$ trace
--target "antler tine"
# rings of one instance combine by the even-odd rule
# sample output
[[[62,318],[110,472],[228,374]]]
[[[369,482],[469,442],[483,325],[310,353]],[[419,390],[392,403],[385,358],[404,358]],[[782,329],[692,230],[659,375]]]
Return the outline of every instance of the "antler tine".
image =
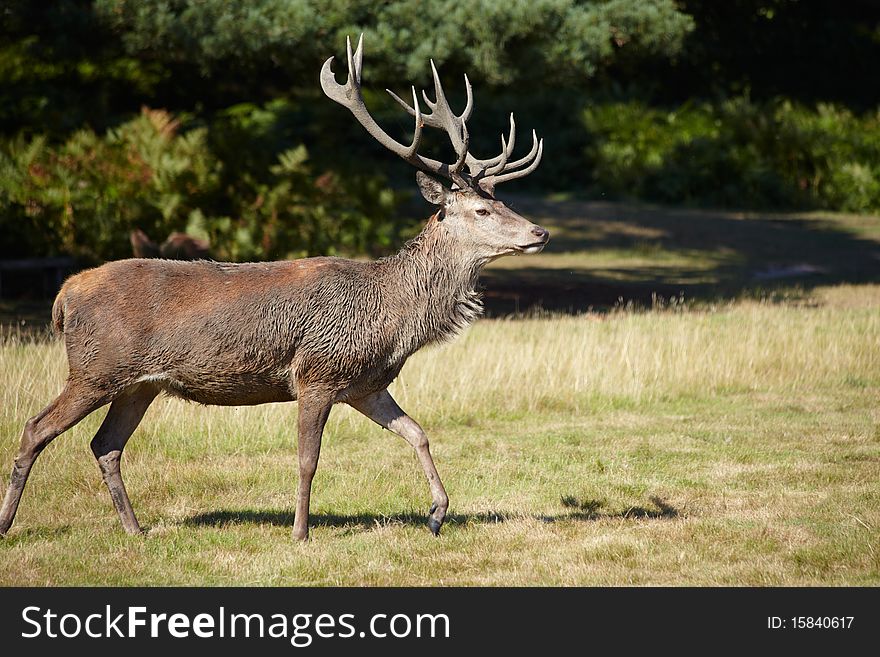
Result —
[[[467,162],[472,175],[476,176],[480,175],[484,176],[490,173],[487,169],[494,168],[496,173],[500,173],[503,169],[497,169],[498,164],[503,160],[506,164],[513,152],[516,134],[514,116],[512,112],[509,118],[510,124],[509,135],[505,147],[505,143],[502,134],[502,153],[492,158],[482,160],[471,157],[468,158]]]
[[[528,163],[535,157],[537,152],[539,149],[539,142],[535,130],[532,130],[533,144],[529,153],[521,159],[508,163],[502,172],[505,171],[510,171],[518,168]]]
[[[443,110],[449,110],[449,106],[444,94],[441,82],[440,81],[438,72],[433,59],[429,59],[430,63],[434,85],[435,97],[435,101],[434,105],[439,106]]]
[[[446,98],[435,63],[432,58],[430,62],[434,84],[435,100],[433,104],[423,92],[424,97],[432,111],[431,117],[436,119],[437,126],[445,130],[452,144],[457,156],[457,160],[451,168],[451,174],[460,178],[459,173],[468,157],[469,135],[466,126],[465,115],[472,111],[473,101],[469,81],[466,81],[466,89],[468,93],[468,101],[464,112],[459,117],[453,113]]]
[[[444,127],[438,117],[434,115],[432,110],[431,114],[422,114],[423,122],[428,126],[442,129]],[[463,121],[467,121],[473,109],[472,93],[469,83],[466,88],[468,95],[468,104],[465,108],[464,112],[458,117]],[[414,116],[414,108],[388,88],[386,91],[397,103],[411,115]],[[422,91],[423,100],[430,109],[436,109],[436,103],[430,100],[425,91]]]
[[[467,75],[468,74],[464,74],[465,87],[467,100],[465,108],[459,118],[465,123],[470,117],[474,107],[472,87]]]
[[[511,112],[509,121],[510,125],[509,135],[507,147],[507,158],[512,154],[515,142],[515,138],[516,134],[515,125],[514,114]]]
[[[349,80],[351,80],[354,69],[353,55],[350,36],[346,35],[346,57],[348,69]]]
[[[412,116],[415,116],[415,109],[392,91],[386,88],[386,92],[403,108]],[[421,118],[424,125],[438,128],[442,127],[436,119],[430,114],[421,114]]]
[[[425,90],[422,90],[422,96],[424,101],[429,108],[433,110],[436,109],[437,103],[429,99]],[[438,121],[438,127],[440,125]]]
[[[465,74],[466,105],[462,113],[457,116],[453,113],[445,97],[436,67],[432,59],[431,63],[436,99],[432,101],[425,90],[421,91],[423,100],[431,111],[431,113],[422,115],[425,125],[446,130],[450,119],[455,123],[464,123],[469,119],[474,107],[472,86]],[[385,89],[387,93],[403,108],[410,114],[414,116],[414,108],[389,89]]]
[[[519,170],[512,170],[507,173],[499,175],[491,176],[491,181],[494,186],[507,181],[520,178],[530,174],[536,169],[542,159],[543,149],[543,138],[537,144],[537,150],[533,160],[527,168]],[[508,165],[508,169],[519,165],[528,161],[527,157]]]
[[[408,150],[408,154],[404,155],[405,159],[409,159],[416,155],[421,139],[424,123],[421,114],[416,91],[414,85],[411,88],[412,91],[415,122],[414,135],[412,143]]]
[[[485,168],[485,176],[490,176],[504,171],[505,166],[507,163],[509,155],[509,151],[507,143],[503,134],[501,135],[501,153],[500,158],[497,164],[491,167]]]
[[[360,82],[356,73],[350,37],[346,35],[346,55],[348,71],[348,77],[347,84],[353,82],[358,86]]]
[[[359,86],[361,82],[363,53],[363,32],[359,37],[358,44],[354,54],[354,73]]]
[[[504,155],[499,156],[490,160],[468,162],[472,170],[482,165],[483,176],[492,175],[488,170],[491,166],[497,174],[516,169],[532,161],[536,154],[539,148],[539,141],[534,130],[532,132],[533,144],[529,153],[521,159],[511,162],[507,162],[501,169],[496,165],[500,162]],[[508,150],[512,151],[509,144],[508,145]]]

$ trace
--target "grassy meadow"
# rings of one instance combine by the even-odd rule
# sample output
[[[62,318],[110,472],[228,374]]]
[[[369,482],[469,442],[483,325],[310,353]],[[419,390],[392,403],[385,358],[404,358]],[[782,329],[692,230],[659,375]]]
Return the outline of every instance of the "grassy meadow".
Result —
[[[431,498],[410,446],[343,406],[331,413],[312,497],[312,535],[307,545],[291,541],[296,473],[296,406],[284,403],[250,408],[210,408],[159,398],[124,452],[123,474],[146,536],[124,535],[87,444],[105,413],[101,410],[52,443],[35,466],[14,527],[0,543],[0,584],[7,585],[879,585],[880,566],[880,220],[846,216],[747,216],[524,199],[520,205],[549,226],[555,239],[541,257],[503,260],[487,277],[492,318],[479,321],[457,342],[415,354],[391,389],[397,399],[427,430],[439,472],[451,497],[450,516],[439,539],[432,538],[425,521]],[[0,345],[0,476],[5,486],[22,425],[60,390],[66,371],[63,348],[55,339],[8,329]],[[502,316],[511,298],[502,282],[512,280],[529,293],[555,283],[559,304],[517,319]],[[673,299],[612,306],[590,301],[605,295],[648,299],[659,289]],[[796,263],[795,277],[771,278]]]

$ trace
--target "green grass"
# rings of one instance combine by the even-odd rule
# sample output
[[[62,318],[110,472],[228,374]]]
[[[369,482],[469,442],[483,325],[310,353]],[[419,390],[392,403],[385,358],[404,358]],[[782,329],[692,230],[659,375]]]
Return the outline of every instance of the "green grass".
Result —
[[[342,406],[331,414],[312,497],[313,530],[307,545],[291,541],[292,509],[296,478],[294,403],[245,408],[207,408],[166,399],[157,400],[125,453],[123,470],[132,500],[147,534],[136,538],[123,534],[87,444],[104,414],[102,410],[53,442],[36,465],[12,531],[0,543],[0,585],[32,584],[599,585],[879,585],[880,576],[880,285],[839,283],[801,290],[788,301],[754,300],[751,295],[654,309],[480,321],[454,344],[421,352],[409,362],[391,392],[428,431],[437,465],[451,498],[450,520],[436,540],[425,524],[429,495],[415,456],[405,443]],[[61,344],[9,333],[0,345],[0,470],[5,482],[24,422],[58,393],[66,371]],[[652,260],[651,249],[634,250],[618,257]],[[676,260],[663,251],[652,262],[674,269]]]

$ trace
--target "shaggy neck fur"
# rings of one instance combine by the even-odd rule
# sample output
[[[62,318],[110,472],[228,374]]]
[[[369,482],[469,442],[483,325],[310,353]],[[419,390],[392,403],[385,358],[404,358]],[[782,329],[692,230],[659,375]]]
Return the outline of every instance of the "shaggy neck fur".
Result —
[[[482,314],[483,309],[481,296],[476,289],[480,272],[485,261],[457,245],[447,232],[438,214],[431,218],[421,233],[404,245],[399,253],[380,262],[388,281],[386,291],[393,299],[392,306],[401,329],[412,338],[412,346],[415,350],[426,343],[448,340],[454,337]]]

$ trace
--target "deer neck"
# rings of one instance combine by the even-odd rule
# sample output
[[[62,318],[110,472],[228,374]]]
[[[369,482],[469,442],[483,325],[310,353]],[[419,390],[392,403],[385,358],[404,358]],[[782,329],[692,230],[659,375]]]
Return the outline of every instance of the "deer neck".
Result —
[[[388,259],[390,279],[389,291],[395,298],[404,336],[411,336],[416,349],[424,344],[453,338],[482,314],[483,309],[481,296],[477,290],[479,276],[485,261],[459,247],[447,233],[438,216],[434,215],[420,234],[408,242],[397,255]]]

